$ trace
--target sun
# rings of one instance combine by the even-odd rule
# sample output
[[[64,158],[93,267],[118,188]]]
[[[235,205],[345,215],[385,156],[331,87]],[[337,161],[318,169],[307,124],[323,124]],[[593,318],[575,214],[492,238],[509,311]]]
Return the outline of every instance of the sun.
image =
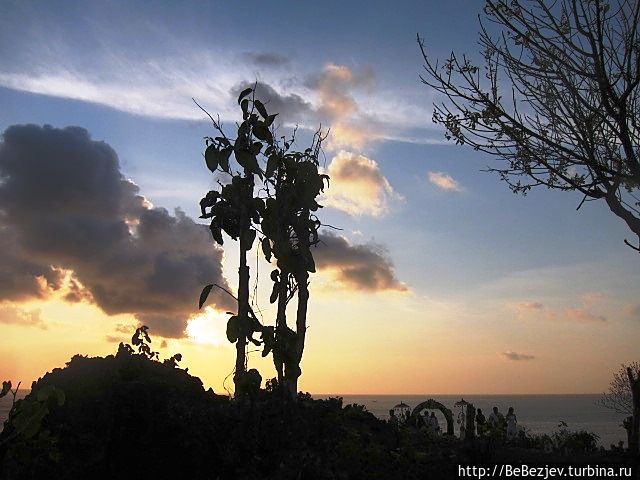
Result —
[[[218,346],[224,344],[225,340],[225,331],[228,315],[218,311],[211,307],[206,307],[202,313],[195,315],[188,320],[186,331],[188,338],[194,342],[200,344],[213,345]]]

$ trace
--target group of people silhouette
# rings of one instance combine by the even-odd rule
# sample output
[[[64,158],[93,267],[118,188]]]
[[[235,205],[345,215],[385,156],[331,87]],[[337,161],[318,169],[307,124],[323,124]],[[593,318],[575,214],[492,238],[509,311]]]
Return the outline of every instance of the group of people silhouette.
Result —
[[[475,419],[477,434],[478,436],[482,436],[493,431],[500,430],[505,431],[507,440],[511,440],[517,436],[517,419],[513,407],[509,407],[506,417],[500,412],[497,406],[493,406],[493,410],[488,419],[483,414],[481,409],[477,409]]]
[[[440,434],[441,430],[438,419],[435,414],[435,412],[431,412],[430,414],[425,410],[422,415],[419,415],[417,419],[417,427],[424,427],[428,430],[436,434]]]
[[[501,413],[498,407],[494,406],[490,415],[487,419],[481,409],[474,410],[472,405],[463,401],[455,406],[463,406],[457,417],[460,438],[467,438],[467,431],[468,425],[475,425],[475,433],[479,436],[489,435],[496,432],[501,432],[506,435],[507,440],[515,439],[518,435],[518,423],[513,407],[509,407],[506,416]],[[402,424],[424,429],[437,435],[441,433],[439,422],[434,411],[423,410],[418,414],[412,416],[410,407],[404,404],[400,404],[389,411],[389,421],[396,426]],[[475,411],[474,422],[467,423],[467,413]],[[452,426],[448,426],[449,433],[453,433]],[[472,410],[466,410],[468,405]]]

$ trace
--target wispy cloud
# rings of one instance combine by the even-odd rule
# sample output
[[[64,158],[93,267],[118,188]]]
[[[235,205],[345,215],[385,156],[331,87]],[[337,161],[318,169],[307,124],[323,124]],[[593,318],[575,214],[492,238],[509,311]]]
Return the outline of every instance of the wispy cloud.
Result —
[[[273,68],[284,67],[290,63],[290,59],[283,55],[273,52],[265,52],[262,51],[258,52],[244,52],[240,55],[242,59],[248,61],[257,67],[266,68]]]
[[[630,317],[635,319],[640,320],[640,303],[635,303],[637,304],[630,304],[625,307],[625,314]]]
[[[44,330],[47,328],[40,315],[40,310],[25,310],[9,304],[5,304],[0,306],[0,324],[6,324],[32,327],[36,327]]]
[[[439,172],[429,171],[428,176],[429,181],[440,189],[442,190],[451,191],[461,192],[463,189],[457,181],[452,177],[448,174],[443,172]]]
[[[607,318],[603,315],[599,315],[589,311],[584,308],[568,308],[564,310],[564,317],[569,320],[578,322],[583,323],[603,323],[607,321]]]
[[[566,321],[582,323],[602,323],[607,322],[607,316],[596,313],[589,309],[594,305],[585,300],[583,295],[583,306],[579,307],[557,308],[550,308],[540,301],[522,301],[511,304],[511,308],[515,310],[517,318],[522,320],[530,318],[534,318],[545,319],[551,321]]]
[[[585,305],[592,306],[600,304],[607,300],[608,296],[606,293],[599,291],[591,291],[583,294],[582,299]]]
[[[536,357],[533,355],[523,353],[519,353],[512,351],[506,351],[501,353],[502,356],[506,359],[512,361],[526,361],[535,359]]]
[[[0,65],[0,86],[16,90],[93,103],[136,115],[170,119],[203,120],[203,113],[192,103],[192,97],[213,113],[218,113],[223,120],[235,120],[239,117],[235,99],[239,88],[258,81],[265,89],[260,94],[283,99],[272,106],[274,112],[282,113],[279,120],[314,130],[321,123],[331,129],[327,146],[335,151],[344,148],[363,150],[370,142],[390,140],[409,143],[444,144],[440,134],[434,135],[430,112],[395,94],[376,91],[374,69],[367,67],[355,68],[329,63],[322,67],[296,66],[301,73],[300,78],[290,76],[291,59],[272,52],[236,52],[224,50],[190,48],[179,55],[134,55],[127,51],[111,52],[105,46],[107,52],[84,64],[74,58],[62,58],[60,52],[50,58],[45,55],[9,69]]]

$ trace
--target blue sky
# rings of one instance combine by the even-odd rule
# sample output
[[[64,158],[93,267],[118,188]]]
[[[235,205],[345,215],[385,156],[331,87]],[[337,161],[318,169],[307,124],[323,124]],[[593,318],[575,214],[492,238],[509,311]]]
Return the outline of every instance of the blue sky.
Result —
[[[214,183],[202,163],[202,137],[211,133],[210,125],[190,99],[194,97],[211,112],[219,112],[227,127],[237,118],[235,99],[238,87],[257,80],[275,91],[292,116],[280,115],[282,134],[299,122],[301,147],[319,122],[333,129],[325,149],[329,173],[336,173],[322,213],[325,222],[343,228],[341,233],[352,245],[373,245],[391,261],[396,277],[408,287],[409,293],[368,292],[360,304],[329,289],[318,294],[318,323],[337,309],[347,314],[354,330],[368,328],[363,318],[404,313],[391,321],[376,323],[376,329],[404,330],[409,335],[437,340],[437,346],[412,344],[406,361],[432,361],[435,370],[445,361],[431,356],[457,355],[461,346],[476,356],[453,362],[462,368],[476,362],[489,372],[504,369],[521,379],[505,385],[495,376],[457,381],[436,376],[414,386],[406,379],[389,381],[391,391],[483,391],[483,383],[489,391],[597,391],[605,388],[611,371],[621,362],[633,361],[640,330],[637,284],[640,279],[637,255],[621,243],[632,234],[605,206],[591,201],[576,213],[579,195],[540,189],[524,197],[514,195],[494,175],[479,171],[496,160],[444,141],[443,131],[430,121],[434,94],[418,80],[423,66],[415,35],[423,36],[432,55],[442,58],[452,50],[475,52],[481,2],[443,2],[417,1],[390,5],[386,2],[243,2],[241,8],[232,2],[57,2],[5,1],[0,8],[0,132],[15,124],[79,125],[117,151],[121,170],[156,207],[180,208],[195,219],[198,200]],[[310,388],[316,391],[348,391],[348,379],[331,379],[320,372],[321,352],[331,344],[329,326],[309,346]],[[547,373],[562,361],[577,368],[588,360],[597,366],[588,377],[577,382],[575,370],[559,376]],[[363,181],[355,184],[340,178],[339,161],[362,168]],[[552,337],[575,342],[564,358]],[[227,253],[225,271],[233,284],[233,261]],[[341,283],[321,271],[319,284]],[[14,324],[15,335],[30,338],[26,327]],[[373,334],[363,344],[372,348],[381,340]],[[364,366],[351,358],[353,375]],[[347,343],[336,350],[351,359]],[[211,374],[207,381],[218,386],[218,376]],[[25,307],[47,312],[47,305]],[[506,352],[524,355],[516,362]],[[365,386],[353,386],[351,391],[366,391]],[[344,208],[350,194],[356,202]],[[524,376],[535,379],[528,388]],[[382,362],[405,362],[382,357]],[[100,328],[108,329],[108,318]]]

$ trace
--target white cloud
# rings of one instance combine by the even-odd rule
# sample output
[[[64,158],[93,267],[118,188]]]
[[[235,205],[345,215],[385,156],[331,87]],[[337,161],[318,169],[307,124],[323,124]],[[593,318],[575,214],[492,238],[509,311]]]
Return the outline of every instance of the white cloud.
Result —
[[[463,190],[457,181],[453,179],[450,175],[443,172],[438,172],[428,171],[428,178],[431,183],[435,185],[439,188],[443,190],[460,192]]]
[[[402,199],[381,172],[377,162],[365,156],[341,150],[332,160],[327,171],[330,177],[330,186],[326,193],[321,200],[322,204],[338,209],[355,216],[363,215],[380,216],[388,212],[390,201]]]

